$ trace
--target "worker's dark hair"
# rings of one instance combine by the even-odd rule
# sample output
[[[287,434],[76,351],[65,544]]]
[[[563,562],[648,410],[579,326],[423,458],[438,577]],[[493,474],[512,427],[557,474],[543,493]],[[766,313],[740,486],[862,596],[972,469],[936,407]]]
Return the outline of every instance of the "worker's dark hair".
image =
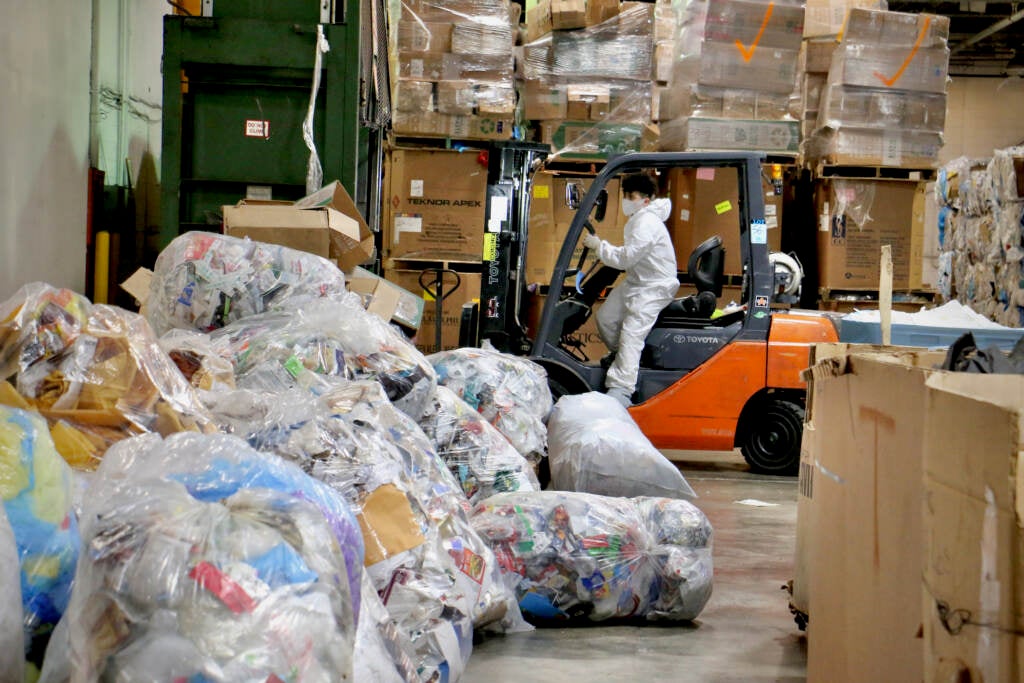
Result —
[[[625,176],[622,181],[621,187],[623,194],[628,194],[633,192],[637,192],[648,197],[654,197],[657,191],[657,186],[654,180],[650,175],[643,173],[636,173]]]

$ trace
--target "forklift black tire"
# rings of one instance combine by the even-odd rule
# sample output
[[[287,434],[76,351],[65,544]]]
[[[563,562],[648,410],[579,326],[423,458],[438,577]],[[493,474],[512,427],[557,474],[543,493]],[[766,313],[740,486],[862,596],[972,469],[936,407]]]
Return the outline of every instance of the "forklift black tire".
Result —
[[[739,447],[746,461],[754,472],[763,474],[792,476],[798,474],[804,415],[804,408],[799,404],[789,400],[768,397],[758,403],[755,410],[749,411],[747,418],[750,422],[743,427],[743,437]]]

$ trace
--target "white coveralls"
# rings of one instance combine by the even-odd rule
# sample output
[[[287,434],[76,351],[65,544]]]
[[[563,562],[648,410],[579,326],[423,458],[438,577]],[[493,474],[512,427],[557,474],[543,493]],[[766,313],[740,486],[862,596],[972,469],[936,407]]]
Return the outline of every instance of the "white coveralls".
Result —
[[[671,213],[671,201],[665,197],[653,200],[630,217],[624,228],[624,246],[616,247],[603,240],[598,250],[598,258],[606,265],[626,271],[625,282],[615,288],[596,314],[598,332],[609,350],[617,352],[615,359],[608,371],[605,384],[607,389],[620,389],[632,395],[636,386],[641,355],[646,337],[652,328],[659,314],[673,299],[679,287],[675,254],[668,231],[664,223]]]

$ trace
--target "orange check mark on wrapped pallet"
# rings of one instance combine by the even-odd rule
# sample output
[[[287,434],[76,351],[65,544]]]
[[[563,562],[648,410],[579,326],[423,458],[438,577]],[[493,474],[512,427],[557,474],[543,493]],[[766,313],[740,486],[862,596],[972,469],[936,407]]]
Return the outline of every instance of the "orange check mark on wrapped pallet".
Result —
[[[877,71],[872,74],[888,87],[891,87],[898,81],[914,58],[924,40],[930,25],[931,17],[925,16],[922,28],[916,41],[908,55],[900,67],[892,77],[887,77],[883,74]]]
[[[745,62],[749,63],[752,58],[757,47],[763,36],[773,11],[774,2],[770,2],[768,5],[758,33],[749,47],[745,46],[738,38],[734,41],[741,54]]]

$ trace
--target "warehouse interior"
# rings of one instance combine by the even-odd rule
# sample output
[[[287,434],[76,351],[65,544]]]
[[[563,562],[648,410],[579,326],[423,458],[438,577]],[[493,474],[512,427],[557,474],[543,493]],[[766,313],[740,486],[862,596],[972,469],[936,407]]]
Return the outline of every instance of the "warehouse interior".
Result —
[[[562,681],[577,675],[593,681],[1024,681],[1020,436],[1024,421],[1024,11],[1018,3],[974,0],[9,0],[0,30],[0,289],[0,657],[0,683],[104,681]],[[652,258],[675,265],[669,288],[627,352],[641,297],[655,298]],[[638,216],[654,217],[661,245],[636,248]]]

